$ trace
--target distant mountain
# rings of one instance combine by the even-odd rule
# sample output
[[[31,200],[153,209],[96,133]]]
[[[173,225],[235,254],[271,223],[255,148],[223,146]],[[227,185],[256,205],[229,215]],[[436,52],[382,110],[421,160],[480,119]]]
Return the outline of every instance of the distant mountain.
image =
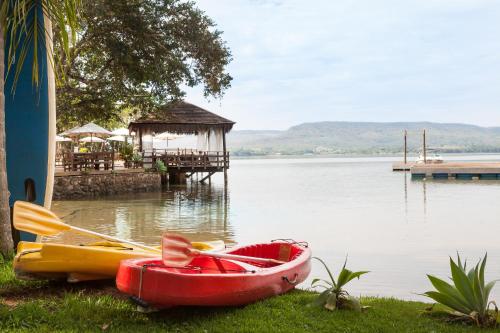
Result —
[[[465,124],[418,122],[379,123],[371,122],[318,122],[314,123],[306,123],[292,127],[284,131],[262,131],[258,130],[232,131],[228,136],[228,145],[234,155],[304,154],[376,154],[399,153],[403,151],[403,130],[408,130],[408,148],[410,152],[418,152],[422,145],[422,132],[425,128],[427,132],[427,146],[443,152],[500,152],[500,127],[483,127]]]

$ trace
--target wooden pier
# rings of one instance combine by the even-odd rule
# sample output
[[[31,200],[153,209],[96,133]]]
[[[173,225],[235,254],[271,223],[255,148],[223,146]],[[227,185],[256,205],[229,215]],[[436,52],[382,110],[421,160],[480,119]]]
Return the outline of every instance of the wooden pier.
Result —
[[[430,158],[427,156],[426,131],[424,128],[422,135],[422,153],[419,158],[419,161],[409,162],[407,159],[407,131],[404,129],[404,157],[402,162],[395,162],[392,166],[392,171],[410,171],[412,179],[446,179],[469,180],[500,180],[500,162],[443,162],[441,158]]]
[[[394,162],[392,166],[392,170],[395,171],[410,171],[411,167],[412,167],[417,163],[415,162]]]
[[[500,162],[447,162],[449,163],[431,164],[416,164],[411,167],[410,168],[412,179],[447,179],[470,180],[500,180]]]
[[[186,178],[190,178],[197,173],[201,173],[203,175],[200,182],[203,182],[208,179],[217,172],[225,172],[229,167],[229,152],[192,152],[188,153],[179,151],[178,153],[168,153],[155,157],[155,160],[158,159],[162,160],[168,169],[169,177],[174,183],[183,183]]]

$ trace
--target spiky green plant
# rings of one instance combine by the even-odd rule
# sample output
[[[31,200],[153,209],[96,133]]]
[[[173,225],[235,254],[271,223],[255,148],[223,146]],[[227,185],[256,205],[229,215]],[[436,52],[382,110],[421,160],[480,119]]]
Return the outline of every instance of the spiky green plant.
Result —
[[[487,254],[471,269],[467,272],[467,265],[466,261],[462,262],[459,255],[457,253],[457,264],[450,256],[451,280],[453,284],[447,282],[432,275],[427,275],[431,283],[436,289],[436,291],[429,291],[422,294],[451,309],[451,313],[458,318],[470,320],[474,321],[479,327],[496,325],[498,318],[498,309],[495,301],[489,301],[489,295],[496,281],[485,283],[484,277],[487,258]],[[489,309],[492,304],[495,310]]]
[[[346,270],[347,258],[336,280],[332,273],[324,261],[317,257],[312,257],[322,263],[326,270],[330,278],[330,281],[319,278],[312,279],[311,287],[320,287],[325,289],[317,298],[314,302],[315,305],[322,306],[327,309],[332,311],[338,309],[348,309],[357,311],[361,311],[362,307],[358,299],[349,295],[349,294],[344,288],[345,285],[352,280],[361,276],[369,272],[370,271],[363,271],[353,272],[347,269]]]

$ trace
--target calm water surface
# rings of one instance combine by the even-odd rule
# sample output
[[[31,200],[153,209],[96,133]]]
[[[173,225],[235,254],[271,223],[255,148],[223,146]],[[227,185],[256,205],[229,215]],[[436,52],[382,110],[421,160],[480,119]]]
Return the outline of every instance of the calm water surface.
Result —
[[[232,161],[227,192],[223,186],[221,177],[215,179],[210,186],[193,183],[183,187],[172,187],[161,193],[148,193],[81,201],[55,201],[52,208],[70,224],[100,232],[149,244],[158,244],[161,233],[167,230],[181,233],[194,240],[224,239],[228,244],[266,241],[277,238],[292,238],[309,242],[315,256],[323,258],[337,272],[348,254],[348,267],[355,270],[371,270],[369,274],[351,284],[352,294],[391,296],[408,299],[422,299],[417,294],[430,289],[425,273],[430,273],[445,277],[449,275],[448,255],[454,256],[457,251],[474,262],[487,251],[489,263],[487,267],[489,278],[500,278],[500,181],[412,181],[408,173],[395,173],[391,171],[392,158],[303,158],[299,159],[253,159]],[[500,156],[484,156],[452,157],[452,159],[500,160]],[[311,276],[325,276],[323,269],[315,262]],[[58,241],[79,242],[85,241],[68,235]],[[500,286],[492,294],[500,301]]]

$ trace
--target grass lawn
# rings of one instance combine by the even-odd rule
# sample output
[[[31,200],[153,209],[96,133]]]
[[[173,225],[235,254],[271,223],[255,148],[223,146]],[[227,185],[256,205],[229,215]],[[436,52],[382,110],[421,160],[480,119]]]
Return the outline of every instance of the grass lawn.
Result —
[[[458,323],[447,323],[443,314],[436,313],[431,316],[422,312],[429,304],[384,298],[364,298],[361,303],[373,307],[362,313],[343,311],[331,312],[320,308],[306,306],[315,298],[316,294],[306,291],[297,290],[284,295],[239,308],[178,308],[147,314],[137,312],[134,305],[116,291],[112,282],[76,284],[18,281],[13,275],[10,261],[3,262],[0,258],[0,332],[52,332],[56,331],[73,332],[101,331],[110,332],[255,332],[415,332],[487,332],[499,330],[480,330],[474,327]]]

